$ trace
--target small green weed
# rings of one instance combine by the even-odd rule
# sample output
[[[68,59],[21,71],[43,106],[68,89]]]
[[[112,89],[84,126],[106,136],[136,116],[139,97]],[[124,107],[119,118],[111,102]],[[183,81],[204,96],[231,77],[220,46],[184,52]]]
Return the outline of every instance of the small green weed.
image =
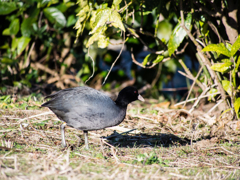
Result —
[[[152,152],[148,154],[147,153],[141,154],[140,153],[137,157],[137,161],[143,163],[141,164],[147,165],[158,164],[165,167],[169,167],[168,166],[169,161],[167,160],[163,160],[157,156],[154,152]]]

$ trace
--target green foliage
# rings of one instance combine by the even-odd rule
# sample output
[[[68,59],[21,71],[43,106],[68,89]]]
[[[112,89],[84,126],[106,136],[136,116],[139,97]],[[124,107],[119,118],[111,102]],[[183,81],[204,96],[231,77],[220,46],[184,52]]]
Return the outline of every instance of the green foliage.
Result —
[[[50,22],[54,24],[55,22],[56,24],[56,25],[60,27],[64,27],[66,24],[66,19],[62,12],[56,8],[54,7],[50,7],[46,8],[43,10],[44,14]]]
[[[214,51],[220,54],[222,54],[228,57],[231,57],[231,54],[229,50],[225,47],[223,43],[219,43],[221,44],[211,44],[205,47],[202,51]]]
[[[101,48],[106,48],[108,45],[109,41],[109,37],[105,37],[107,36],[105,34],[108,28],[107,25],[109,23],[116,28],[118,28],[125,32],[125,29],[122,22],[120,14],[115,10],[116,6],[122,1],[114,1],[112,8],[103,5],[103,6],[98,9],[94,10],[91,11],[91,17],[90,21],[91,31],[89,32],[90,36],[92,33],[92,35],[87,42],[86,45],[87,48],[92,45],[95,41],[98,41],[98,47]],[[79,16],[79,20],[76,23],[75,27],[78,31],[76,37],[79,37],[80,33],[82,33],[83,29],[85,26],[86,20],[88,20],[90,14],[86,15],[87,14],[91,6],[91,4],[87,5],[86,3],[82,3],[83,9],[81,9],[77,16]]]
[[[240,97],[236,98],[234,103],[234,107],[236,114],[238,114],[240,107]]]
[[[16,1],[10,2],[0,2],[0,14],[3,21],[1,28],[2,28],[1,34],[2,34],[0,45],[1,51],[0,63],[1,77],[0,88],[9,85],[21,88],[24,86],[30,87],[41,82],[47,82],[46,79],[49,75],[49,69],[52,69],[54,63],[55,63],[56,71],[60,71],[62,62],[68,57],[70,57],[69,53],[67,55],[62,53],[64,48],[68,48],[68,52],[74,54],[75,48],[80,47],[68,42],[66,38],[76,37],[73,27],[77,20],[75,16],[75,11],[80,7],[73,2],[68,1],[52,0],[44,1],[34,0],[32,1],[27,1],[24,3]],[[41,59],[44,61],[44,65],[40,66],[35,64]],[[57,55],[55,62],[51,59]],[[70,64],[65,67],[69,68]]]
[[[159,39],[165,43],[167,43],[169,40],[171,36],[172,32],[172,25],[168,20],[164,20],[160,22],[157,22],[156,26],[156,30],[155,28],[156,32],[155,33]]]
[[[144,60],[142,64],[144,65],[142,66],[146,66],[148,64],[149,66],[151,62],[151,64],[156,64],[160,62],[164,59],[164,56],[162,55],[157,55],[152,53],[148,55],[147,55]]]
[[[175,27],[171,36],[170,37],[170,38],[168,46],[169,55],[171,56],[174,52],[179,46],[180,45],[187,34],[185,30],[181,27],[180,23],[178,23]],[[192,15],[189,13],[186,18],[185,23],[186,28],[190,30],[191,30]]]
[[[237,40],[235,42],[232,46],[231,52],[231,56],[234,56],[239,49],[240,47],[240,36],[238,36]]]
[[[196,52],[199,63],[204,67],[197,84],[203,83],[203,87],[212,86],[215,78],[219,78],[220,86],[233,98],[233,102],[237,101],[240,91],[239,76],[240,56],[239,58],[240,38],[238,37],[235,43],[225,38],[229,35],[227,31],[216,28],[221,27],[227,29],[226,25],[220,20],[216,21],[202,10],[195,6],[195,2],[162,0],[135,1],[109,0],[105,1],[83,0],[72,1],[66,0],[33,0],[24,2],[18,1],[0,2],[0,14],[3,21],[1,28],[1,61],[0,65],[1,77],[0,87],[3,93],[5,85],[9,85],[21,88],[25,86],[34,88],[42,83],[55,84],[59,89],[83,84],[93,72],[93,59],[95,74],[90,84],[94,87],[96,82],[100,84],[108,72],[109,68],[118,56],[107,48],[112,48],[116,45],[124,45],[129,53],[132,49],[132,56],[144,67],[153,69],[146,74],[144,70],[140,71],[136,70],[136,65],[132,66],[132,62],[124,63],[130,67],[123,67],[118,60],[116,64],[123,69],[117,69],[114,76],[109,76],[109,81],[123,81],[125,77],[134,76],[135,82],[141,86],[147,83],[158,88],[162,87],[162,82],[167,82],[177,69],[179,59],[183,58],[182,54],[188,54],[193,60]],[[204,47],[202,53],[208,52],[207,57],[212,64],[211,69],[217,72],[217,77],[211,77],[203,57],[198,55],[200,46]],[[210,11],[214,11],[208,1],[198,1],[199,5],[206,7]],[[181,25],[182,21],[180,12],[183,3],[183,17],[188,34]],[[138,58],[138,54],[145,48],[148,52],[145,57]],[[216,93],[216,89],[211,89],[210,94]],[[228,12],[227,3],[226,7],[222,12]],[[163,63],[163,66],[154,66],[159,63]],[[215,94],[208,98],[214,100]],[[218,44],[211,44],[211,42],[222,42]],[[111,58],[104,58],[107,54]],[[105,88],[111,87],[108,83]],[[197,42],[191,42],[195,38]],[[103,67],[99,61],[103,61]],[[125,69],[130,70],[126,74]],[[188,37],[189,32],[192,36]],[[222,0],[216,6],[220,5]],[[129,62],[130,58],[126,58]]]
[[[232,77],[230,80],[222,80],[222,86],[225,91],[226,91],[233,101],[234,103],[233,105],[236,113],[239,118],[239,115],[240,101],[238,95],[239,91],[238,87],[236,87],[237,82],[239,82],[239,77],[236,77],[236,73],[237,73],[239,68],[240,62],[238,55],[236,55],[237,52],[240,47],[240,36],[238,36],[238,37],[234,44],[233,45],[229,44],[225,44],[228,46],[226,48],[223,43],[217,44],[211,44],[207,46],[202,50],[205,51],[214,51],[221,55],[221,54],[226,56],[230,58],[228,59],[222,59],[221,61],[225,63],[216,63],[211,66],[211,69],[223,73],[230,73]],[[233,68],[234,66],[235,64],[235,68]]]
[[[0,1],[0,15],[6,15],[16,10],[17,9],[16,4],[15,2]]]
[[[17,18],[15,19],[11,22],[11,23],[9,27],[9,32],[10,34],[8,35],[16,35],[18,33],[19,29],[19,19]]]
[[[15,43],[17,43],[17,55],[18,55],[25,49],[29,42],[30,42],[31,38],[22,36],[21,38],[17,39],[16,39]]]
[[[232,63],[231,62],[228,62],[224,63],[215,63],[215,64],[211,66],[211,70],[212,69],[219,72],[224,73],[230,70],[231,70]]]
[[[228,96],[232,96],[232,87],[230,81],[227,80],[223,80],[222,83],[224,90],[230,95]]]
[[[25,109],[33,110],[38,109],[41,104],[42,101],[43,101],[43,97],[39,94],[34,93],[30,95],[25,97],[19,97],[15,96],[7,95],[0,96],[0,108],[3,109],[16,109],[27,110]],[[21,86],[21,83],[15,82],[16,84],[14,85],[18,86]],[[40,99],[41,101],[39,101]]]
[[[212,88],[211,90],[210,88],[209,94],[212,95],[208,97],[208,99],[210,102],[213,98],[214,100],[214,97],[217,95],[215,93],[219,92],[218,91],[216,88]],[[215,95],[213,95],[214,93]]]

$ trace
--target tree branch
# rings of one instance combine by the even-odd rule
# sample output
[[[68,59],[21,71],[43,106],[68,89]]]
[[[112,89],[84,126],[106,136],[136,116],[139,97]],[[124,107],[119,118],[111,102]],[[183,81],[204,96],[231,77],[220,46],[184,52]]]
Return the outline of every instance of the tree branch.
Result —
[[[209,67],[211,67],[211,63],[209,59],[203,54],[202,49],[202,48],[195,39],[191,33],[186,27],[184,21],[184,17],[182,4],[182,0],[180,0],[180,7],[181,23],[181,27],[185,30],[189,37],[197,48],[198,53],[204,64],[208,69],[218,87],[218,89],[221,94],[223,100],[226,107],[228,106],[226,102],[226,95],[221,83],[220,82],[215,71],[214,71]]]

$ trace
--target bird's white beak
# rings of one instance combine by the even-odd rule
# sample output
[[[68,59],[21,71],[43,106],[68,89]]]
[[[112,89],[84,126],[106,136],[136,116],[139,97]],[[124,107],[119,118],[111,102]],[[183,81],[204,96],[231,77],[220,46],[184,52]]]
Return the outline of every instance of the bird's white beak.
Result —
[[[139,100],[143,102],[145,101],[143,97],[139,94],[138,96],[138,100]]]

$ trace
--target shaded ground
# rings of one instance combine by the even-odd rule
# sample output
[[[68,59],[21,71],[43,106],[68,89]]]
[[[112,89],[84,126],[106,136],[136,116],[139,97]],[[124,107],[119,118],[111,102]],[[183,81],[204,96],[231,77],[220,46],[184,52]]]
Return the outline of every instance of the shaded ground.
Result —
[[[97,131],[93,131],[89,133],[90,151],[84,150],[84,142],[78,140],[82,137],[82,132],[69,127],[66,128],[66,140],[69,148],[63,149],[61,146],[61,139],[59,127],[61,123],[53,114],[49,113],[48,109],[38,107],[42,102],[28,99],[13,103],[1,103],[0,118],[0,135],[1,139],[0,146],[0,179],[236,179],[240,177],[240,150],[239,121],[232,121],[230,116],[226,113],[220,118],[216,118],[214,114],[208,115],[201,111],[195,111],[190,114],[187,110],[167,109],[160,108],[164,104],[158,104],[149,100],[143,105],[136,103],[129,106],[127,116],[123,123],[118,126]],[[27,111],[22,108],[24,103],[28,104]]]

